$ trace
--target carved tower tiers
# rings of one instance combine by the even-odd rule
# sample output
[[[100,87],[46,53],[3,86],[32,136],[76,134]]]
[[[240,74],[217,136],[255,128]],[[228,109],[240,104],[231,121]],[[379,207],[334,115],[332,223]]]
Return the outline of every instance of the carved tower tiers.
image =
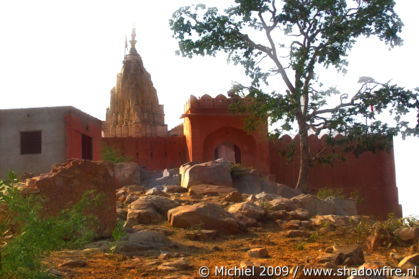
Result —
[[[111,91],[110,107],[107,109],[106,120],[103,125],[104,137],[167,137],[167,125],[164,124],[164,114],[163,105],[159,105],[157,94],[152,82],[150,74],[145,70],[142,60],[135,47],[136,41],[135,27],[132,32],[130,43],[131,47],[128,53],[124,58],[122,70],[117,76],[116,86]]]

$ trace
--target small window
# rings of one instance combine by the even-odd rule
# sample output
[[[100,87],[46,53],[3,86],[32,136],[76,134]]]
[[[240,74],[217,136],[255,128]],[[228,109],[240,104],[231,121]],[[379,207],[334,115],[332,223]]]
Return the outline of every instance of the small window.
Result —
[[[20,145],[21,155],[28,154],[41,154],[42,139],[42,135],[41,131],[26,131],[24,132],[20,132]]]

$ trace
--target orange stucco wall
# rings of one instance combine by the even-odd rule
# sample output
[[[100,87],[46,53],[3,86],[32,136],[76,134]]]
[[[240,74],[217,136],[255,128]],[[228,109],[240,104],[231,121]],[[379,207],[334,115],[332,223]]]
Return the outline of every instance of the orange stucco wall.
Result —
[[[75,158],[82,158],[82,134],[86,135],[92,138],[93,152],[92,150],[93,160],[101,160],[101,132],[102,130],[100,121],[83,113],[71,112],[64,116],[65,122],[66,146],[66,159]]]
[[[360,196],[364,201],[358,205],[359,211],[365,214],[384,216],[391,212],[401,217],[401,207],[398,202],[398,194],[396,183],[394,160],[393,149],[388,153],[385,151],[379,151],[374,154],[370,152],[363,153],[357,158],[352,154],[344,154],[345,162],[334,162],[333,166],[327,165],[317,165],[310,169],[309,180],[309,187],[314,193],[320,188],[342,188],[345,194],[350,195],[351,192],[358,191]],[[275,181],[291,186],[295,185],[297,181],[299,166],[299,157],[298,150],[292,161],[287,164],[285,158],[280,156],[279,151],[292,141],[296,142],[298,148],[299,138],[292,139],[290,136],[284,136],[281,141],[270,142],[271,160],[270,169],[275,176]],[[323,140],[314,136],[310,136],[310,148],[320,150],[320,148],[326,144]]]

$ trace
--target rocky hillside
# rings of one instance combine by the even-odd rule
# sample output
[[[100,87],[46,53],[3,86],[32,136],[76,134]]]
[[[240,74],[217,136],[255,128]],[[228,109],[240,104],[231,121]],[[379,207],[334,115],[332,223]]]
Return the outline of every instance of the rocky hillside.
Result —
[[[79,196],[84,190],[95,189],[106,194],[109,198],[99,207],[98,239],[80,250],[67,250],[55,252],[44,258],[44,262],[52,275],[62,278],[264,278],[336,277],[349,278],[350,274],[339,274],[346,267],[348,271],[369,269],[383,271],[390,267],[399,268],[403,273],[410,269],[417,275],[419,261],[418,247],[419,239],[419,225],[416,220],[398,220],[391,218],[385,221],[378,221],[371,217],[357,215],[356,202],[338,197],[321,199],[314,195],[302,193],[287,186],[269,182],[254,170],[241,168],[222,160],[203,163],[188,163],[179,168],[160,172],[148,172],[133,163],[116,164],[75,160],[54,168],[49,174],[29,179],[21,187],[29,193],[41,193],[48,197],[53,197],[47,205],[50,214]],[[310,269],[334,272],[334,276],[303,274]],[[112,239],[110,228],[114,229]],[[121,227],[116,226],[117,218]],[[387,279],[395,274],[387,274]]]

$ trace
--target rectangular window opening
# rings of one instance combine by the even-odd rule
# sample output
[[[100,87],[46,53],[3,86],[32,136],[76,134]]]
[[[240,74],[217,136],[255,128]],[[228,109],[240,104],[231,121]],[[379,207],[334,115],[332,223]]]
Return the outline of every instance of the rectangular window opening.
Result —
[[[21,155],[28,154],[41,154],[42,150],[42,132],[40,131],[22,131],[24,132],[20,132],[20,147]]]

